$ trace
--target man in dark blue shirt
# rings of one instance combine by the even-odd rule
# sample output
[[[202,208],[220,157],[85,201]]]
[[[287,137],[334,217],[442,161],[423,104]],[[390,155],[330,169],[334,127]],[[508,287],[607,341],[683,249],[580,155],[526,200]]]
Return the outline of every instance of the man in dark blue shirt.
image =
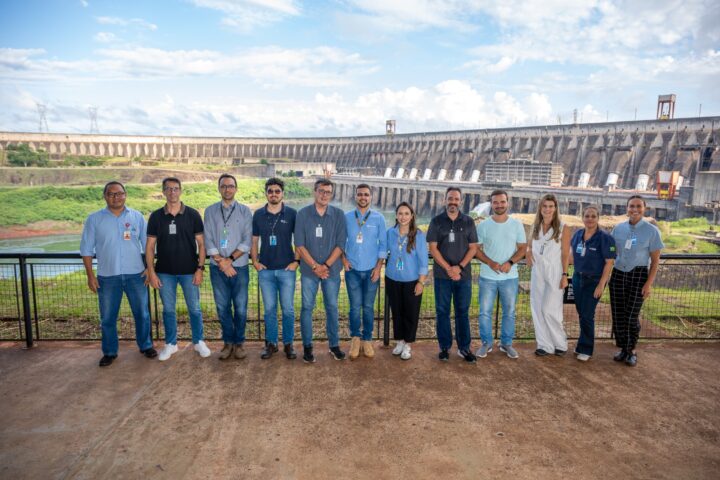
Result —
[[[295,227],[296,211],[283,203],[284,183],[280,178],[270,178],[265,184],[266,205],[254,213],[252,224],[252,244],[251,255],[254,266],[258,273],[258,279],[263,299],[265,330],[265,347],[261,354],[261,359],[269,359],[278,349],[278,333],[277,304],[279,299],[282,311],[282,334],[285,354],[288,359],[296,359],[296,354],[293,347],[294,333],[294,307],[293,303],[296,281],[296,273],[299,263],[292,246],[293,232]]]

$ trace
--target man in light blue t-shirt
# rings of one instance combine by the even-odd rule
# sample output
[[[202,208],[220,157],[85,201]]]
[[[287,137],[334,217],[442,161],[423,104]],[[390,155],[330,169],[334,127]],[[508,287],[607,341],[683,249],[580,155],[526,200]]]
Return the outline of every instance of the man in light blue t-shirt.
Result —
[[[493,344],[492,329],[492,310],[499,293],[502,309],[502,322],[500,344],[499,348],[511,358],[518,358],[518,354],[512,345],[515,329],[515,307],[518,291],[518,276],[516,262],[523,258],[527,247],[524,227],[518,220],[508,217],[508,194],[502,190],[495,190],[490,197],[493,215],[478,226],[478,247],[476,257],[482,261],[479,284],[480,288],[479,301],[480,305],[479,330],[482,344],[476,353],[476,357],[485,358],[492,349]]]

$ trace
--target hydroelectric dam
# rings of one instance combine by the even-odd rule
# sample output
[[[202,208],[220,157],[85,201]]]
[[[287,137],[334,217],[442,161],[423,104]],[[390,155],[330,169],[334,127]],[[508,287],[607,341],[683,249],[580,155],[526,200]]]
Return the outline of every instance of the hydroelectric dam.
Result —
[[[384,208],[392,208],[403,199],[411,202],[421,213],[433,213],[441,208],[444,191],[450,185],[459,185],[466,194],[466,210],[484,200],[489,192],[498,187],[510,190],[514,211],[533,211],[540,196],[549,191],[558,194],[564,213],[578,213],[584,204],[598,203],[606,214],[622,214],[629,191],[646,197],[655,217],[671,219],[700,215],[712,216],[714,202],[720,202],[720,116],[679,119],[596,123],[350,137],[286,138],[198,137],[0,132],[0,151],[9,145],[28,144],[31,149],[47,151],[53,160],[68,155],[105,156],[154,159],[182,163],[211,163],[233,165],[264,159],[269,163],[302,162],[333,165],[338,173],[332,177],[339,185],[337,199],[348,199],[355,184],[365,182],[376,188],[374,202]],[[511,178],[495,178],[489,173],[524,164],[531,166],[547,166],[554,179],[543,185]],[[660,199],[657,194],[656,175],[658,171],[678,171],[677,193],[673,199]]]

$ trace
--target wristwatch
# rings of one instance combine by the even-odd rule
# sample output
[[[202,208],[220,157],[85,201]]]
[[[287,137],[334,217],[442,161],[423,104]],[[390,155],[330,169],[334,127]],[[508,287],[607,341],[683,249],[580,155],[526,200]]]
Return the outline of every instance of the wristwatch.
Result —
[[[508,262],[511,266],[515,264],[514,263],[512,259],[509,259]]]
[[[205,265],[198,265],[197,268],[197,270],[204,271],[205,269]]]
[[[568,275],[568,273],[567,272],[563,272],[562,275],[563,276],[567,277]]]

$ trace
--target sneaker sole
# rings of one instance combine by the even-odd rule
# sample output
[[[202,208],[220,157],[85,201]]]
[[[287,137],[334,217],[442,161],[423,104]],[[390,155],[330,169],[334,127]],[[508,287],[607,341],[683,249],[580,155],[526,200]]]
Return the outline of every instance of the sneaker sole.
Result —
[[[500,347],[500,351],[504,353],[509,357],[507,358],[515,359],[519,358],[519,355],[513,356],[509,353],[502,347]]]
[[[477,358],[486,358],[489,353],[493,351],[493,349],[491,346],[485,353],[484,355],[477,352],[475,354]]]
[[[308,360],[304,358],[303,357],[303,362],[306,363],[310,364],[315,363],[316,363],[316,359],[313,358],[312,360]]]
[[[341,361],[345,359],[346,357],[339,358],[335,356],[333,352],[331,351],[327,352],[333,357],[333,359],[337,361]],[[351,359],[352,361],[352,358]]]

